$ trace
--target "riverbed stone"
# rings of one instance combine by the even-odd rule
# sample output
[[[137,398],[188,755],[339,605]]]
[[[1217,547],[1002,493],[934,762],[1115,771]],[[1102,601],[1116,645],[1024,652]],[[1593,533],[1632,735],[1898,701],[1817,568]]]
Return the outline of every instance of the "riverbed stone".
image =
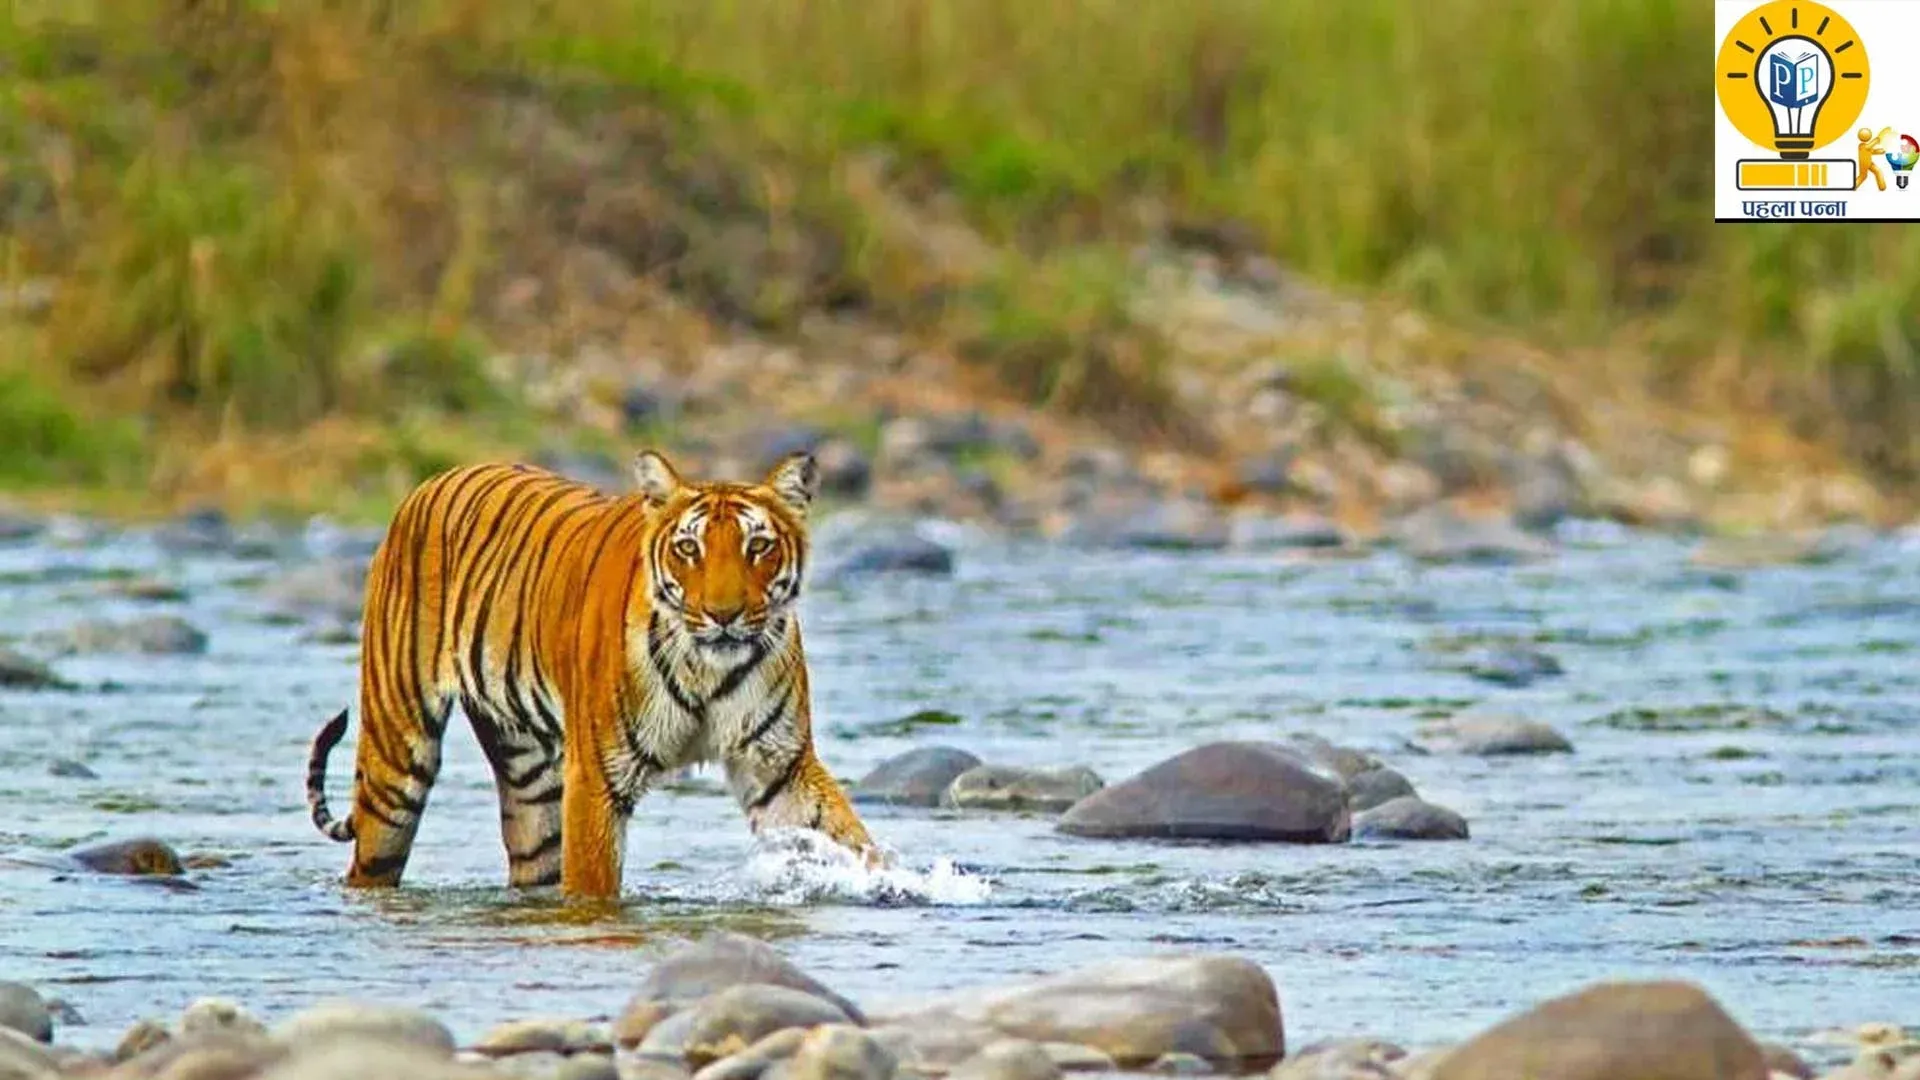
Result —
[[[103,842],[69,850],[65,855],[80,866],[95,872],[114,875],[175,877],[183,874],[183,866],[179,855],[171,846],[158,839],[144,837]]]
[[[765,1074],[770,1080],[891,1080],[897,1069],[897,1060],[867,1032],[858,1027],[845,1024],[829,1024],[811,1029],[791,1057],[779,1062]]]
[[[54,1026],[52,1011],[39,993],[33,988],[24,984],[12,982],[0,982],[0,1027],[21,1033],[41,1043],[51,1042]]]
[[[196,655],[206,652],[208,638],[206,633],[176,615],[155,615],[122,621],[103,619],[84,619],[60,630],[39,636],[36,640],[49,651],[62,655],[141,654],[146,655]]]
[[[1083,766],[1056,768],[978,765],[954,778],[942,798],[943,805],[964,809],[1027,810],[1056,813],[1067,809],[1083,798],[1102,789],[1104,781],[1096,772]]]
[[[987,1046],[1006,1037],[1001,1031],[983,1023],[970,1023],[944,1018],[938,1023],[921,1023],[910,1017],[907,1022],[880,1024],[869,1029],[871,1035],[893,1055],[903,1071],[917,1075],[942,1075],[976,1055]]]
[[[533,1018],[505,1022],[494,1026],[473,1047],[474,1051],[489,1057],[501,1057],[539,1051],[548,1051],[561,1054],[612,1053],[614,1044],[603,1029],[583,1021],[554,1018]]]
[[[1196,1054],[1185,1052],[1171,1052],[1162,1055],[1147,1065],[1144,1071],[1153,1074],[1171,1076],[1199,1076],[1206,1075],[1214,1071],[1213,1064]]]
[[[1228,528],[1228,546],[1234,550],[1254,552],[1297,550],[1320,551],[1343,548],[1352,542],[1346,529],[1330,518],[1307,511],[1276,515],[1244,513],[1233,515]]]
[[[52,1048],[26,1034],[8,1027],[0,1027],[0,1076],[12,1080],[51,1080],[58,1068],[58,1059]]]
[[[691,1075],[681,1061],[649,1057],[625,1058],[616,1057],[615,1063],[620,1080],[689,1080]]]
[[[154,1041],[144,1050],[124,1057],[112,1072],[112,1076],[161,1080],[238,1080],[242,1077],[250,1077],[284,1056],[287,1048],[255,1033],[215,1030]]]
[[[1772,1076],[1790,1077],[1794,1080],[1812,1080],[1815,1075],[1812,1067],[1793,1049],[1777,1042],[1761,1041],[1759,1044],[1765,1064]]]
[[[1445,1056],[1433,1071],[1433,1080],[1698,1080],[1769,1080],[1764,1057],[1756,1042],[1701,987],[1680,981],[1622,981],[1597,984],[1543,1003],[1474,1037]]]
[[[650,1027],[634,1049],[640,1056],[685,1063],[688,1040],[696,1015],[693,1008],[682,1008],[665,1016]]]
[[[853,1002],[837,994],[801,970],[772,947],[746,935],[725,931],[707,936],[662,958],[648,973],[616,1023],[616,1041],[628,1047],[650,1034],[649,1029],[672,1013],[730,987],[745,984],[764,984],[797,990],[832,1003],[855,1024],[865,1024],[865,1016]],[[637,1029],[641,1036],[629,1039]]]
[[[1118,1066],[1109,1055],[1095,1048],[1076,1043],[1058,1042],[1041,1042],[1040,1047],[1062,1072],[1118,1072]]]
[[[1106,1054],[1122,1067],[1136,1069],[1171,1053],[1192,1053],[1224,1069],[1264,1069],[1283,1056],[1284,1040],[1279,999],[1272,980],[1261,967],[1240,957],[1206,954],[1145,956],[1103,963],[1007,987],[965,990],[922,1003],[885,1019],[889,1025],[990,1027],[1008,1037],[1086,1045]]]
[[[274,1029],[274,1038],[285,1045],[296,1046],[349,1037],[401,1043],[438,1053],[442,1058],[450,1057],[456,1048],[452,1034],[443,1022],[423,1010],[406,1006],[341,998],[321,1001],[291,1016]]]
[[[219,997],[204,997],[191,1002],[183,1012],[178,1028],[185,1037],[214,1032],[227,1032],[240,1034],[265,1035],[266,1027],[236,1002]]]
[[[1038,1043],[1023,1039],[1000,1039],[988,1045],[949,1072],[949,1080],[1058,1080],[1063,1070]]]
[[[258,595],[272,614],[296,620],[310,619],[343,623],[356,623],[361,619],[368,562],[359,559],[329,558],[279,570],[260,586]]]
[[[977,756],[963,749],[938,745],[917,748],[889,758],[878,764],[854,785],[852,795],[854,801],[925,807],[937,806],[955,777],[983,763]]]
[[[1269,1073],[1269,1080],[1397,1080],[1395,1065],[1406,1057],[1406,1051],[1396,1044],[1377,1039],[1357,1038],[1318,1043],[1302,1049],[1287,1060],[1280,1063]]]
[[[150,1018],[142,1018],[129,1027],[117,1043],[111,1056],[114,1062],[125,1062],[148,1052],[170,1040],[172,1036],[165,1024]]]
[[[925,535],[911,525],[890,525],[875,523],[872,528],[847,536],[848,529],[822,529],[815,539],[815,550],[820,553],[819,577],[825,583],[841,583],[857,577],[878,574],[915,574],[943,576],[953,573],[955,561],[953,549]]]
[[[1347,781],[1349,809],[1356,814],[1379,806],[1398,798],[1417,795],[1415,787],[1404,775],[1394,769],[1383,766],[1357,774]]]
[[[1382,763],[1374,756],[1364,751],[1337,744],[1321,736],[1310,733],[1293,733],[1288,736],[1284,745],[1288,751],[1344,781],[1348,781],[1360,774],[1382,767]]]
[[[824,1024],[847,1023],[850,1019],[840,1007],[820,997],[784,986],[750,983],[730,987],[703,1000],[694,1007],[684,1055],[689,1064],[697,1068],[742,1051],[769,1034],[789,1028],[812,1028]]]
[[[370,1032],[344,1032],[287,1053],[276,1063],[255,1075],[254,1080],[370,1080],[374,1077],[405,1077],[409,1080],[499,1080],[500,1072],[493,1066],[455,1062],[450,1054],[410,1039],[382,1038]]]
[[[694,1075],[694,1080],[755,1080],[776,1063],[791,1057],[805,1039],[808,1029],[799,1027],[790,1027],[770,1033],[743,1050],[703,1067]]]
[[[72,689],[74,684],[62,678],[44,662],[0,645],[0,688],[22,690]]]
[[[1512,716],[1492,714],[1473,714],[1455,717],[1421,728],[1419,741],[1421,746],[1431,751],[1473,756],[1502,756],[1570,753],[1574,748],[1564,735],[1545,723]]]
[[[1336,843],[1349,839],[1351,822],[1345,786],[1311,769],[1303,760],[1275,743],[1215,742],[1183,752],[1127,780],[1090,795],[1073,806],[1058,822],[1058,831],[1074,836]]]
[[[1456,812],[1424,801],[1415,796],[1403,796],[1357,814],[1353,819],[1353,835],[1356,839],[1433,840],[1464,840],[1470,838],[1467,821]]]
[[[1564,668],[1558,659],[1535,646],[1518,643],[1506,643],[1484,647],[1472,653],[1461,666],[1461,670],[1472,678],[1504,687],[1521,688],[1544,679],[1564,674]]]

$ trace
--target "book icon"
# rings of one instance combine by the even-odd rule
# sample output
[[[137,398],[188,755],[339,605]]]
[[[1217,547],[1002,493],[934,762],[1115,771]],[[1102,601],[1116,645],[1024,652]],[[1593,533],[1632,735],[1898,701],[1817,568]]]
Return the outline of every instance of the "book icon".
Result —
[[[1800,108],[1813,103],[1820,97],[1819,86],[1820,66],[1816,54],[1810,50],[1795,56],[1783,50],[1772,52],[1768,57],[1769,65],[1768,98],[1771,103],[1788,108]]]

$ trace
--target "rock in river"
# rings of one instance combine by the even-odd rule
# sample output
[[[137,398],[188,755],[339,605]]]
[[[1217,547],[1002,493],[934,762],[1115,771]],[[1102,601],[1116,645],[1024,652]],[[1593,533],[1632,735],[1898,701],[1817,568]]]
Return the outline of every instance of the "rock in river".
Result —
[[[47,648],[63,654],[100,654],[137,653],[151,655],[185,655],[205,653],[208,641],[206,634],[177,616],[157,615],[120,622],[100,619],[83,620],[59,631],[43,635],[39,639]]]
[[[1394,527],[1393,532],[1402,550],[1413,558],[1424,562],[1505,565],[1541,558],[1552,553],[1552,545],[1522,530],[1508,518],[1497,516],[1468,516],[1445,504],[1435,504],[1407,516]]]
[[[1010,1037],[1045,1043],[1073,1043],[1098,1049],[1124,1068],[1138,1069],[1168,1054],[1192,1054],[1224,1069],[1240,1071],[1269,1067],[1285,1051],[1279,994],[1263,968],[1242,958],[1219,955],[1161,955],[1105,963],[1002,989],[963,991],[922,1005],[887,1020],[894,1025],[988,1027]]]
[[[825,1024],[846,1024],[850,1019],[842,1008],[820,997],[784,986],[750,983],[730,987],[696,1004],[685,1041],[685,1059],[696,1068],[747,1049],[765,1036],[790,1028],[813,1028]]]
[[[1154,766],[1136,776],[1094,794],[1073,806],[1056,825],[1060,832],[1080,836],[1338,843],[1348,840],[1351,824],[1345,788],[1337,781],[1320,774],[1283,747],[1271,743],[1217,742],[1194,748]]]
[[[417,1047],[443,1058],[450,1057],[455,1049],[454,1039],[445,1025],[431,1014],[407,1006],[337,999],[319,1002],[284,1020],[274,1032],[276,1041],[295,1048],[350,1037]]]
[[[1466,820],[1454,811],[1428,803],[1414,796],[1403,796],[1357,814],[1352,821],[1354,838],[1414,840],[1464,840],[1470,838]]]
[[[42,1043],[50,1042],[53,1034],[53,1016],[44,999],[31,987],[18,983],[0,982],[0,1027],[21,1033]]]
[[[766,1075],[771,1080],[889,1080],[895,1075],[897,1063],[893,1056],[867,1032],[853,1025],[835,1024],[814,1028],[804,1039],[791,1057],[770,1069]]]
[[[1062,811],[1103,787],[1103,781],[1095,772],[1083,766],[1049,769],[979,765],[957,776],[948,788],[942,800],[945,805],[968,809]]]
[[[909,751],[884,760],[858,781],[851,795],[857,801],[928,807],[938,806],[943,795],[956,777],[981,764],[981,759],[967,751],[947,746],[926,746]]]
[[[1411,782],[1396,770],[1383,766],[1357,774],[1348,780],[1348,797],[1350,810],[1356,814],[1374,808],[1401,797],[1415,795],[1416,791]]]
[[[85,868],[99,873],[134,876],[179,876],[183,871],[182,862],[176,851],[164,842],[149,838],[137,838],[128,840],[105,842],[74,849],[65,853],[67,857]]]
[[[640,1042],[661,1019],[715,993],[740,984],[765,984],[798,990],[830,1002],[855,1023],[865,1023],[865,1018],[857,1006],[807,975],[769,945],[738,933],[722,932],[708,936],[661,959],[648,974],[615,1025],[614,1034],[621,1046],[633,1046]]]
[[[1420,744],[1429,750],[1475,756],[1496,756],[1564,753],[1573,751],[1571,743],[1555,729],[1544,723],[1504,715],[1464,715],[1425,727],[1420,732]]]
[[[44,663],[0,645],[0,688],[33,690],[48,689],[71,689],[74,685],[60,677]]]
[[[1476,1036],[1443,1057],[1432,1071],[1432,1080],[1684,1080],[1767,1080],[1768,1072],[1760,1046],[1705,992],[1693,984],[1673,981],[1601,983],[1539,1005]]]

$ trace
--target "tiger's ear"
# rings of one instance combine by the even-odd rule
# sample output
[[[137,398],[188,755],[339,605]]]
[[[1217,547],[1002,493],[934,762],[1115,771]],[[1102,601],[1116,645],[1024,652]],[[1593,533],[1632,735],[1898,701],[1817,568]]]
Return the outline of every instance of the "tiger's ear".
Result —
[[[805,517],[817,493],[819,484],[819,470],[816,460],[810,452],[800,451],[789,455],[773,467],[762,484],[770,489],[797,515]]]
[[[664,505],[684,485],[681,477],[663,455],[653,449],[637,453],[632,464],[632,475],[638,492],[649,502],[655,506]]]

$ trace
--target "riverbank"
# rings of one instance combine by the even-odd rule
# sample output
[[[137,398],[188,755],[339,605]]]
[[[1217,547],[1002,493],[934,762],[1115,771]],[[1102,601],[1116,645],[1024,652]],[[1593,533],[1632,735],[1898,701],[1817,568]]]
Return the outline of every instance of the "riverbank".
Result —
[[[24,1080],[72,1076],[329,1080],[371,1075],[447,1080],[519,1077],[529,1080],[754,1080],[891,1080],[947,1076],[960,1080],[1058,1080],[1065,1075],[1268,1076],[1273,1080],[1592,1080],[1628,1075],[1745,1080],[1811,1079],[1816,1070],[1795,1048],[1755,1041],[1715,998],[1696,985],[1675,981],[1612,981],[1574,989],[1453,1044],[1409,1049],[1388,1036],[1288,1042],[1284,994],[1262,967],[1228,954],[1175,950],[1066,970],[1015,984],[958,991],[931,1001],[857,1004],[830,989],[760,940],[723,931],[673,949],[660,958],[624,1005],[592,1018],[507,1020],[465,1043],[427,1009],[341,997],[316,1002],[268,1025],[228,998],[195,1000],[174,1023],[148,1017],[133,1024],[110,1051],[90,1052],[59,1045],[55,1017],[73,1006],[44,1000],[29,987],[0,983],[0,1067]],[[1826,1076],[1836,1080],[1905,1080],[1920,1060],[1920,1044],[1894,1025],[1880,1023],[1819,1033],[1815,1060],[1854,1059]]]

